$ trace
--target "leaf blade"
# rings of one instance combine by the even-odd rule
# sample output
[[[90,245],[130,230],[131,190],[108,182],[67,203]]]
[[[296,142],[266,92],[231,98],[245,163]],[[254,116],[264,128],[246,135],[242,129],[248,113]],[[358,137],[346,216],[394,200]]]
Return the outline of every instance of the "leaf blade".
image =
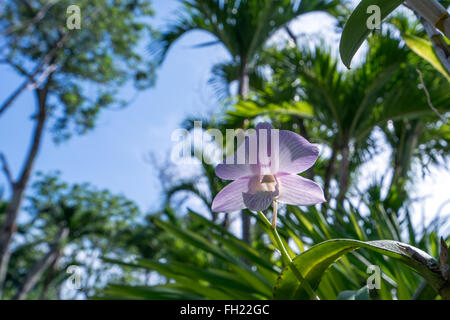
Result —
[[[375,5],[380,8],[381,20],[385,18],[400,5],[403,3],[403,0],[362,0],[352,13],[345,26],[342,34],[339,47],[341,58],[345,66],[350,69],[351,60],[371,31],[371,30],[367,28],[367,19],[369,16],[366,9],[370,6]]]

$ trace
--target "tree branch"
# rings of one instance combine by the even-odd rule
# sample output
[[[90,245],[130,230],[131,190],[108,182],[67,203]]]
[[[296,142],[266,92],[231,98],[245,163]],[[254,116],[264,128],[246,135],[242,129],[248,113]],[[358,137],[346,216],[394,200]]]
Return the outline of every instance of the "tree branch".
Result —
[[[52,243],[51,243],[49,251],[47,254],[35,263],[27,275],[24,281],[21,285],[16,294],[13,298],[15,300],[22,300],[26,298],[28,294],[34,287],[37,283],[43,274],[51,265],[57,258],[59,254],[60,248],[65,240],[69,234],[69,229],[65,227],[60,230]]]
[[[450,48],[442,36],[432,23],[427,20],[423,15],[416,10],[414,6],[411,6],[411,1],[407,1],[404,5],[408,8],[413,11],[419,21],[420,21],[432,44],[436,54],[441,62],[443,66],[447,71],[450,75]]]
[[[64,42],[68,37],[69,33],[65,33],[67,34],[62,35],[53,47],[45,56],[41,61],[22,84],[10,95],[0,107],[0,116],[11,106],[14,101],[31,83],[35,83],[35,77],[41,72],[42,72],[43,68],[53,60],[57,52],[62,46]],[[44,73],[46,72],[47,68],[43,72]]]
[[[6,158],[3,153],[0,152],[0,162],[2,165],[2,169],[4,173],[9,184],[11,184],[10,185],[12,189],[14,185],[14,181],[12,177],[11,172],[8,165]]]
[[[428,1],[420,0],[408,0],[407,5],[424,18],[436,28],[440,30],[446,37],[450,39],[450,15],[446,10],[440,3],[435,0]]]
[[[286,32],[290,38],[294,43],[298,48],[298,44],[296,36],[294,34],[289,27],[289,26],[286,25],[284,29],[285,29]]]

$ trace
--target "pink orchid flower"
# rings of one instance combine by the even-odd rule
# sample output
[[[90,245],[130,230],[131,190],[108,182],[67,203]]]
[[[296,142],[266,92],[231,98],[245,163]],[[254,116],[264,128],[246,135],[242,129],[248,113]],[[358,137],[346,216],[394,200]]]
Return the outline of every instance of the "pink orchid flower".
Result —
[[[276,202],[294,205],[310,205],[325,202],[324,194],[320,186],[311,180],[296,175],[308,169],[316,162],[319,152],[318,147],[297,134],[287,130],[276,130],[268,123],[259,123],[256,128],[256,133],[247,137],[238,149],[232,159],[236,160],[236,155],[245,147],[245,162],[241,164],[225,162],[217,166],[215,171],[217,176],[225,180],[235,180],[218,193],[213,201],[212,210],[216,212],[232,212],[247,208],[253,211],[265,211],[273,202],[274,206],[274,214],[276,214]],[[261,136],[266,137],[267,145],[266,149],[270,160],[266,165],[260,158],[260,148],[264,142],[260,141]],[[249,159],[251,155],[248,147],[251,140],[256,137],[257,149],[256,163],[252,165]],[[273,151],[270,131],[276,131],[278,135],[278,152]]]

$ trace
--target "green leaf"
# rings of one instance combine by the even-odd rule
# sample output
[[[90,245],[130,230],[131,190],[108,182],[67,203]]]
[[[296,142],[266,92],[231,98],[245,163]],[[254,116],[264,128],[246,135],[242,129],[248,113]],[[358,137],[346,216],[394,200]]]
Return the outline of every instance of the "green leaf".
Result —
[[[407,46],[414,52],[421,57],[427,61],[437,70],[450,82],[450,75],[443,66],[439,59],[434,50],[431,42],[416,36],[404,34],[402,36]]]
[[[218,234],[211,232],[210,236],[214,238],[219,242],[226,248],[233,252],[238,256],[243,257],[255,265],[265,268],[276,275],[280,272],[279,271],[274,264],[267,260],[263,257],[253,248],[244,242],[240,240],[224,228],[210,221],[204,217],[192,211],[189,211],[190,216],[195,219],[199,220],[203,224],[207,226],[212,229],[216,230],[221,234]]]
[[[323,242],[310,248],[310,249],[297,256],[293,261],[298,270],[309,283],[313,290],[317,289],[324,274],[331,265],[341,258],[345,254],[360,248],[365,248],[385,255],[395,259],[407,265],[418,273],[437,291],[442,287],[444,281],[439,273],[439,267],[435,259],[419,249],[396,241],[388,240],[373,241],[365,242],[356,240],[340,239],[336,239]],[[301,288],[300,284],[288,265],[282,272],[277,280],[274,290],[274,299],[308,299],[307,293]]]
[[[168,232],[173,234],[184,241],[196,247],[209,253],[229,264],[229,267],[241,276],[241,277],[246,279],[248,283],[264,294],[270,295],[272,286],[270,282],[259,273],[255,273],[252,269],[238,258],[227,251],[223,250],[218,246],[190,230],[179,228],[160,220],[155,220],[154,223]]]
[[[120,285],[110,285],[105,289],[100,292],[100,296],[93,298],[98,299],[104,298],[109,299],[141,299],[146,300],[150,299],[173,300],[196,300],[201,298],[201,297],[194,295],[181,292],[170,288],[158,287],[132,286]]]
[[[360,289],[355,291],[349,290],[343,291],[338,295],[337,300],[368,300],[370,299],[369,290],[367,286],[365,286]]]
[[[372,5],[376,5],[380,7],[381,15],[381,21],[385,18],[400,5],[403,3],[403,0],[362,0],[353,12],[346,24],[343,31],[340,42],[340,53],[342,61],[347,68],[350,68],[351,60],[364,41],[368,36],[372,30],[367,28],[367,19],[371,16],[367,12],[367,8]]]
[[[413,295],[412,300],[434,300],[438,294],[437,293],[426,281],[423,281],[422,283]]]

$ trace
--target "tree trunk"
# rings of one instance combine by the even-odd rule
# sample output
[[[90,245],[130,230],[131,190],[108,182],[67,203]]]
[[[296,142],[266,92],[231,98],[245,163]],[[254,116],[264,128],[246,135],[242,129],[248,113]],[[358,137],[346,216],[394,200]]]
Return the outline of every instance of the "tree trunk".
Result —
[[[41,143],[43,133],[47,116],[46,104],[48,93],[49,83],[51,80],[51,74],[43,89],[35,89],[38,107],[38,113],[36,119],[36,125],[33,132],[32,143],[28,153],[21,173],[17,182],[13,182],[13,189],[12,196],[5,213],[5,219],[0,231],[0,299],[2,295],[2,291],[8,267],[10,255],[10,247],[12,240],[17,228],[16,222],[20,211],[25,190],[30,178],[32,169],[36,159]]]
[[[341,149],[341,155],[342,157],[340,170],[339,175],[339,187],[338,204],[344,205],[343,204],[343,202],[348,189],[349,183],[349,176],[350,156],[350,152],[348,142],[345,142],[342,148]]]
[[[40,260],[36,262],[27,275],[24,281],[16,294],[13,299],[16,300],[22,300],[26,298],[28,294],[33,288],[39,280],[43,273],[48,269],[58,256],[62,242],[66,239],[69,233],[69,229],[67,227],[63,227],[58,233],[52,244],[51,244],[49,252]]]
[[[249,90],[249,79],[246,68],[247,68],[246,63],[246,58],[242,57],[238,81],[239,82],[238,89],[238,94],[241,99],[245,99],[248,94]],[[245,210],[241,212],[242,224],[242,238],[245,243],[250,243],[250,239],[251,219],[250,215],[245,212]]]
[[[62,255],[62,249],[60,248],[57,253],[56,257],[52,263],[50,267],[49,273],[46,279],[45,280],[44,286],[39,297],[39,300],[45,300],[46,298],[47,293],[50,287],[50,285],[55,278],[57,269],[60,259]]]
[[[418,144],[419,138],[422,132],[423,126],[422,121],[418,120],[411,121],[411,128],[409,129],[404,128],[403,130],[400,148],[399,149],[394,156],[394,169],[393,174],[390,185],[389,190],[396,188],[400,194],[405,194],[405,180],[407,179],[408,173],[411,167],[411,160],[413,156],[414,151]]]
[[[239,69],[238,88],[238,95],[243,99],[245,99],[249,92],[249,77],[247,71],[246,59],[245,56],[242,60],[241,65]]]
[[[331,180],[334,177],[335,173],[335,166],[337,154],[337,144],[338,143],[334,142],[332,148],[332,153],[327,165],[325,174],[324,189],[324,194],[326,199],[330,198],[329,197],[329,191]]]

